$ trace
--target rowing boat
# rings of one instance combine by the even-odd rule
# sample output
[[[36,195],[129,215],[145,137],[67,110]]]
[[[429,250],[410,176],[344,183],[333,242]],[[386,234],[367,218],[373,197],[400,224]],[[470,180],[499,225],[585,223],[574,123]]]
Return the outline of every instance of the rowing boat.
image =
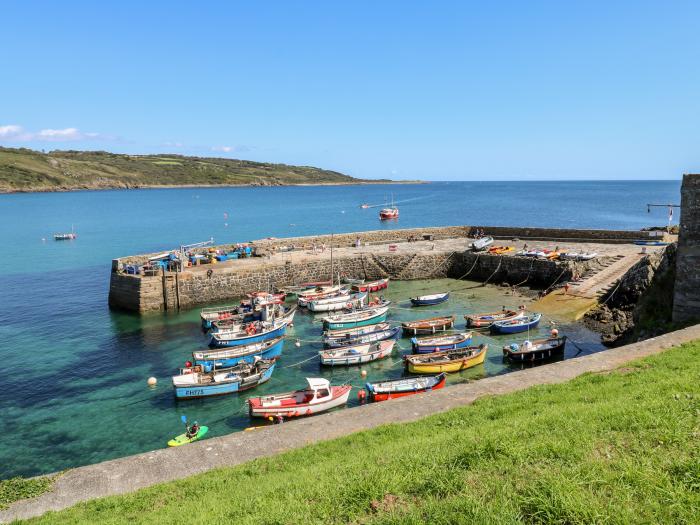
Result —
[[[521,317],[525,314],[522,310],[518,311],[510,310],[503,310],[499,312],[494,312],[470,314],[465,315],[466,325],[467,327],[480,328],[487,328],[497,321],[508,320]]]
[[[342,347],[334,349],[320,351],[319,353],[321,364],[328,366],[345,366],[362,364],[387,357],[391,354],[397,341],[393,340],[386,340],[375,343],[369,343]]]
[[[503,347],[503,353],[505,358],[515,362],[528,362],[541,361],[556,357],[563,355],[566,343],[566,336],[530,341],[526,341],[521,344],[513,343]]]
[[[405,362],[409,372],[422,374],[425,373],[458,372],[475,366],[483,363],[489,345],[483,344],[478,347],[468,347],[446,352],[439,352],[428,354],[409,355],[404,357]]]
[[[388,288],[389,278],[383,278],[375,281],[352,285],[352,290],[356,292],[375,292],[384,289]]]
[[[439,389],[444,387],[446,382],[446,374],[442,373],[434,376],[426,376],[410,377],[387,381],[371,383],[367,383],[365,387],[369,394],[370,400],[378,402],[416,394],[428,391]]]
[[[499,321],[497,321],[491,324],[490,329],[491,333],[496,334],[509,334],[522,332],[537,327],[541,318],[542,314],[538,313],[531,313],[517,318]]]
[[[463,333],[428,337],[418,338],[411,338],[413,352],[419,354],[439,352],[454,350],[461,348],[467,347],[471,341],[472,337],[472,332]]]
[[[454,327],[455,316],[446,316],[444,317],[437,317],[406,322],[401,324],[404,333],[413,335],[424,334],[433,334],[439,331],[444,331]]]
[[[318,312],[344,310],[343,309],[361,308],[367,298],[367,293],[358,293],[351,295],[343,295],[313,300],[308,302],[307,307],[310,311]]]
[[[449,299],[449,292],[440,293],[415,297],[410,299],[411,303],[415,306],[423,306],[436,305],[444,302]]]
[[[372,328],[373,330],[355,335],[347,334],[343,336],[337,337],[324,336],[323,343],[326,348],[335,348],[344,346],[368,343],[376,342],[389,339],[394,339],[399,335],[400,327],[392,327],[387,323],[380,323],[375,325],[371,325],[367,328]]]

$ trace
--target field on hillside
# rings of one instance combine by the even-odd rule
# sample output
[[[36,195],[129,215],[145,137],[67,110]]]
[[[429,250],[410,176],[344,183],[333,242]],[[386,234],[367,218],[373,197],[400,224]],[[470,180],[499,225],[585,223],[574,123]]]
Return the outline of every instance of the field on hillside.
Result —
[[[272,457],[143,490],[133,494],[94,501],[38,519],[35,523],[90,523],[127,521],[141,523],[274,523],[698,523],[700,503],[700,341],[631,364],[612,373],[589,374],[565,384],[532,388],[518,393],[479,400],[475,404],[409,424],[391,425]]]

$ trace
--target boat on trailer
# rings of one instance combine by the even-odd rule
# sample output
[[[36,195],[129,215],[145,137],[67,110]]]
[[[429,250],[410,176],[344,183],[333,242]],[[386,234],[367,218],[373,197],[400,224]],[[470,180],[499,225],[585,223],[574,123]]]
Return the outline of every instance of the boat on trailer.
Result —
[[[441,373],[434,376],[426,376],[410,377],[394,380],[371,383],[367,383],[365,387],[369,394],[370,400],[377,402],[417,394],[428,391],[439,389],[444,387],[446,383],[446,373]]]
[[[331,386],[327,379],[317,378],[307,378],[307,388],[285,393],[252,398],[248,400],[250,417],[281,417],[285,418],[307,416],[323,412],[346,404],[353,386],[349,385]]]
[[[254,362],[257,358],[270,359],[275,359],[282,353],[284,337],[280,336],[271,339],[242,345],[196,351],[192,354],[195,363],[206,366],[222,368],[233,366],[241,362]]]
[[[499,312],[494,312],[470,314],[465,315],[466,325],[469,328],[489,328],[494,322],[515,319],[523,316],[524,314],[523,310],[516,311],[514,310],[505,310],[505,309]]]
[[[214,368],[209,371],[205,370],[206,366],[200,364],[180,369],[180,374],[172,377],[172,383],[175,390],[175,398],[180,399],[190,399],[222,395],[243,391],[253,388],[269,380],[274,370],[275,364],[275,359],[259,359],[252,363],[242,362],[232,367],[219,369]]]
[[[503,347],[504,358],[514,362],[532,362],[541,361],[562,356],[566,345],[566,336],[544,339],[530,341],[525,341],[521,344],[515,343],[510,344]]]
[[[405,363],[409,372],[422,374],[426,373],[457,372],[476,366],[483,363],[489,345],[483,344],[477,347],[468,347],[446,352],[439,352],[428,354],[409,355],[404,357]]]
[[[473,335],[471,331],[464,333],[428,337],[416,338],[411,339],[412,348],[413,352],[419,354],[439,352],[454,350],[467,347],[471,341]]]
[[[373,328],[373,330],[355,335],[349,333],[339,337],[333,337],[326,335],[322,338],[325,348],[333,348],[381,341],[389,339],[394,339],[400,334],[400,327],[393,327],[387,323],[380,323],[375,325],[369,325],[368,328]]]
[[[454,326],[455,316],[436,317],[427,319],[422,319],[413,321],[403,322],[401,326],[405,334],[413,335],[428,334],[433,334],[439,331],[444,331],[450,329]]]
[[[410,299],[413,306],[427,306],[440,304],[447,301],[449,298],[449,292],[440,293],[434,294],[415,297]]]
[[[491,334],[509,334],[523,332],[537,327],[540,321],[542,314],[540,313],[533,313],[516,318],[507,320],[497,321],[491,324],[490,328]]]
[[[319,351],[320,360],[322,365],[331,366],[345,366],[362,364],[378,360],[389,356],[393,351],[396,341],[392,340],[385,340],[374,343],[366,343]]]

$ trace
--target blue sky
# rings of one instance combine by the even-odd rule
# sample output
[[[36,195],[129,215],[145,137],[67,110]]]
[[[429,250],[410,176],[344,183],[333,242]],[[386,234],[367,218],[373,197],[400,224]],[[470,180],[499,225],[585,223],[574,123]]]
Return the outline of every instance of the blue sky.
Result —
[[[46,149],[95,149],[134,153],[180,153],[321,166],[360,177],[440,180],[539,179],[678,179],[683,172],[700,171],[700,38],[700,2],[362,2],[76,2],[27,1],[3,3],[0,37],[0,145]]]

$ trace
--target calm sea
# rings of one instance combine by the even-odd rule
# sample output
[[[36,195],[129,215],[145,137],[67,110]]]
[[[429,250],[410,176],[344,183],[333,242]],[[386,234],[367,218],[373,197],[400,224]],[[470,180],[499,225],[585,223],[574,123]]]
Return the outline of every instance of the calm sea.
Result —
[[[110,260],[123,255],[171,249],[179,245],[214,238],[218,244],[262,238],[388,228],[470,224],[633,229],[667,223],[666,210],[646,211],[647,202],[678,202],[680,181],[620,182],[456,182],[421,185],[383,185],[339,187],[211,188],[0,195],[0,233],[6,252],[0,259],[0,353],[5,371],[0,397],[0,412],[5,430],[0,436],[0,477],[38,474],[157,448],[180,431],[180,414],[210,425],[214,437],[250,426],[243,403],[248,396],[284,390],[301,385],[305,376],[318,375],[363,386],[358,369],[322,371],[313,357],[320,327],[310,315],[299,315],[292,335],[304,341],[300,349],[289,341],[272,380],[250,394],[182,403],[174,402],[168,378],[206,339],[198,329],[198,312],[141,317],[108,311],[107,302]],[[393,283],[386,295],[397,302],[391,316],[395,320],[418,318],[438,311],[460,314],[513,301],[497,289],[474,287],[474,283],[445,280],[438,282]],[[450,378],[452,383],[508,370],[499,358],[500,346],[509,340],[484,338],[492,346],[485,366]],[[453,299],[435,310],[415,312],[405,302],[410,295],[440,289],[451,289]],[[376,208],[360,209],[360,203],[381,204],[393,197],[402,210],[399,222],[379,223]],[[401,376],[401,358],[397,357],[367,367],[370,380]],[[596,335],[579,326],[564,327],[586,353],[600,349]],[[54,242],[51,234],[74,229],[80,235],[76,241]],[[147,377],[156,376],[160,384],[153,390],[144,385]],[[408,350],[407,339],[399,343]]]

